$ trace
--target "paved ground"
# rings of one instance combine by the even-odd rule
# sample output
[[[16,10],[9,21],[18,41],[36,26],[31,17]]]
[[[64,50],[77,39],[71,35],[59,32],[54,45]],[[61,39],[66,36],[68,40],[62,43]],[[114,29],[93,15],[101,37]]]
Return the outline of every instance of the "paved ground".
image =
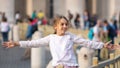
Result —
[[[21,60],[21,58],[23,54],[25,49],[16,47],[17,48],[6,49],[2,47],[1,42],[0,43],[0,68],[30,68],[30,60]]]

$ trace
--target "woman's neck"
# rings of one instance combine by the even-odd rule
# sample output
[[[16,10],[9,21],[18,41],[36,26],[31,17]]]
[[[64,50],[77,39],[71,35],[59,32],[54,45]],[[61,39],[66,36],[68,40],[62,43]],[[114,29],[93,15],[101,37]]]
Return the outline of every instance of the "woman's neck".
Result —
[[[65,35],[63,34],[57,34],[55,35],[61,36]]]
[[[56,35],[61,36],[65,35],[65,33],[56,33]]]

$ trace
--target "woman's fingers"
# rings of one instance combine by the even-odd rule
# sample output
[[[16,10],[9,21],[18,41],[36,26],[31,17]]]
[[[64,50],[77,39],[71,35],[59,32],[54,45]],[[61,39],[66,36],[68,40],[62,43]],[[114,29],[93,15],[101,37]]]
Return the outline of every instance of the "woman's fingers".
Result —
[[[114,45],[114,49],[120,49],[120,46],[118,45]]]
[[[5,48],[10,48],[14,47],[14,45],[10,45]]]
[[[109,41],[104,44],[104,48],[105,47],[109,49],[115,50],[116,49],[120,49],[120,45],[111,44],[112,40]]]
[[[111,40],[107,42],[104,44],[104,47],[108,47],[108,46],[111,42]]]
[[[9,48],[14,47],[13,43],[11,42],[4,42],[3,45],[4,47]]]
[[[113,50],[118,49],[120,49],[120,46],[116,45],[114,45],[110,44],[109,46],[108,44],[108,48]]]
[[[8,42],[3,42],[2,46],[3,45],[5,47],[9,46],[8,45]]]
[[[112,41],[113,40],[111,40],[107,42],[106,45],[110,44]]]

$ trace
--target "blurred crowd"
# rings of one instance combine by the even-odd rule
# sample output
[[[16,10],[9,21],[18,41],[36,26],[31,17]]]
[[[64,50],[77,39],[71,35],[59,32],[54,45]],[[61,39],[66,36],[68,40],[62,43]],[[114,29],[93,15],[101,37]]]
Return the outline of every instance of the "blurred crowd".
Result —
[[[68,14],[68,18],[71,24],[71,26],[77,29],[85,30],[89,30],[89,33],[92,28],[93,32],[93,38],[89,40],[101,41],[108,42],[106,41],[112,40],[112,42],[110,43],[114,44],[114,38],[118,36],[119,32],[119,20],[117,18],[118,15],[116,14],[117,13],[113,14],[112,18],[108,20],[109,19],[98,18],[100,17],[96,14],[93,15],[91,14],[86,10],[84,11],[82,15],[81,15],[78,13],[75,14],[77,15],[73,15],[70,11],[69,9]]]
[[[116,17],[119,16],[120,16],[120,15],[116,14],[117,13],[113,14],[112,18],[108,20],[109,19],[105,19],[99,18],[100,17],[96,14],[92,14],[94,15],[90,14],[86,9],[83,13],[84,14],[76,13],[75,15],[69,10],[66,12],[68,13],[66,17],[67,17],[70,23],[70,28],[73,28],[82,30],[86,30],[90,31],[88,33],[88,38],[91,40],[97,41],[101,41],[106,42],[112,40],[111,44],[112,43],[113,44],[115,43],[114,39],[120,34],[119,27],[120,22],[118,18]],[[31,38],[34,33],[34,32],[38,30],[38,25],[52,25],[52,21],[51,23],[50,19],[47,18],[45,14],[41,9],[38,13],[35,11],[32,12],[31,16],[26,16],[26,19],[28,24],[26,38],[27,40],[31,40]],[[10,23],[9,23],[7,18],[5,12],[0,12],[0,30],[3,40],[4,41],[8,41],[8,33],[10,30]],[[18,10],[15,14],[15,24],[17,24],[21,22],[23,22],[23,20],[21,16],[22,16],[20,12]],[[60,15],[55,15],[55,17],[59,16]],[[100,52],[99,50],[98,52]],[[90,34],[92,35],[89,35]]]

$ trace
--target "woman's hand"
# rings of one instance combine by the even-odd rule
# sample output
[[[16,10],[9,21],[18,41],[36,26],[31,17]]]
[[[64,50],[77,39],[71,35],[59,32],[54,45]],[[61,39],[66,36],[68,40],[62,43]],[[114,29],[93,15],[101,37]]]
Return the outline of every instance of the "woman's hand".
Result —
[[[116,45],[115,44],[114,49],[120,49],[120,45]]]
[[[3,46],[7,48],[11,48],[16,46],[20,44],[17,42],[9,41],[7,42],[3,42]]]
[[[116,48],[115,45],[111,44],[111,41],[109,41],[105,43],[104,46],[106,48],[113,50]]]

